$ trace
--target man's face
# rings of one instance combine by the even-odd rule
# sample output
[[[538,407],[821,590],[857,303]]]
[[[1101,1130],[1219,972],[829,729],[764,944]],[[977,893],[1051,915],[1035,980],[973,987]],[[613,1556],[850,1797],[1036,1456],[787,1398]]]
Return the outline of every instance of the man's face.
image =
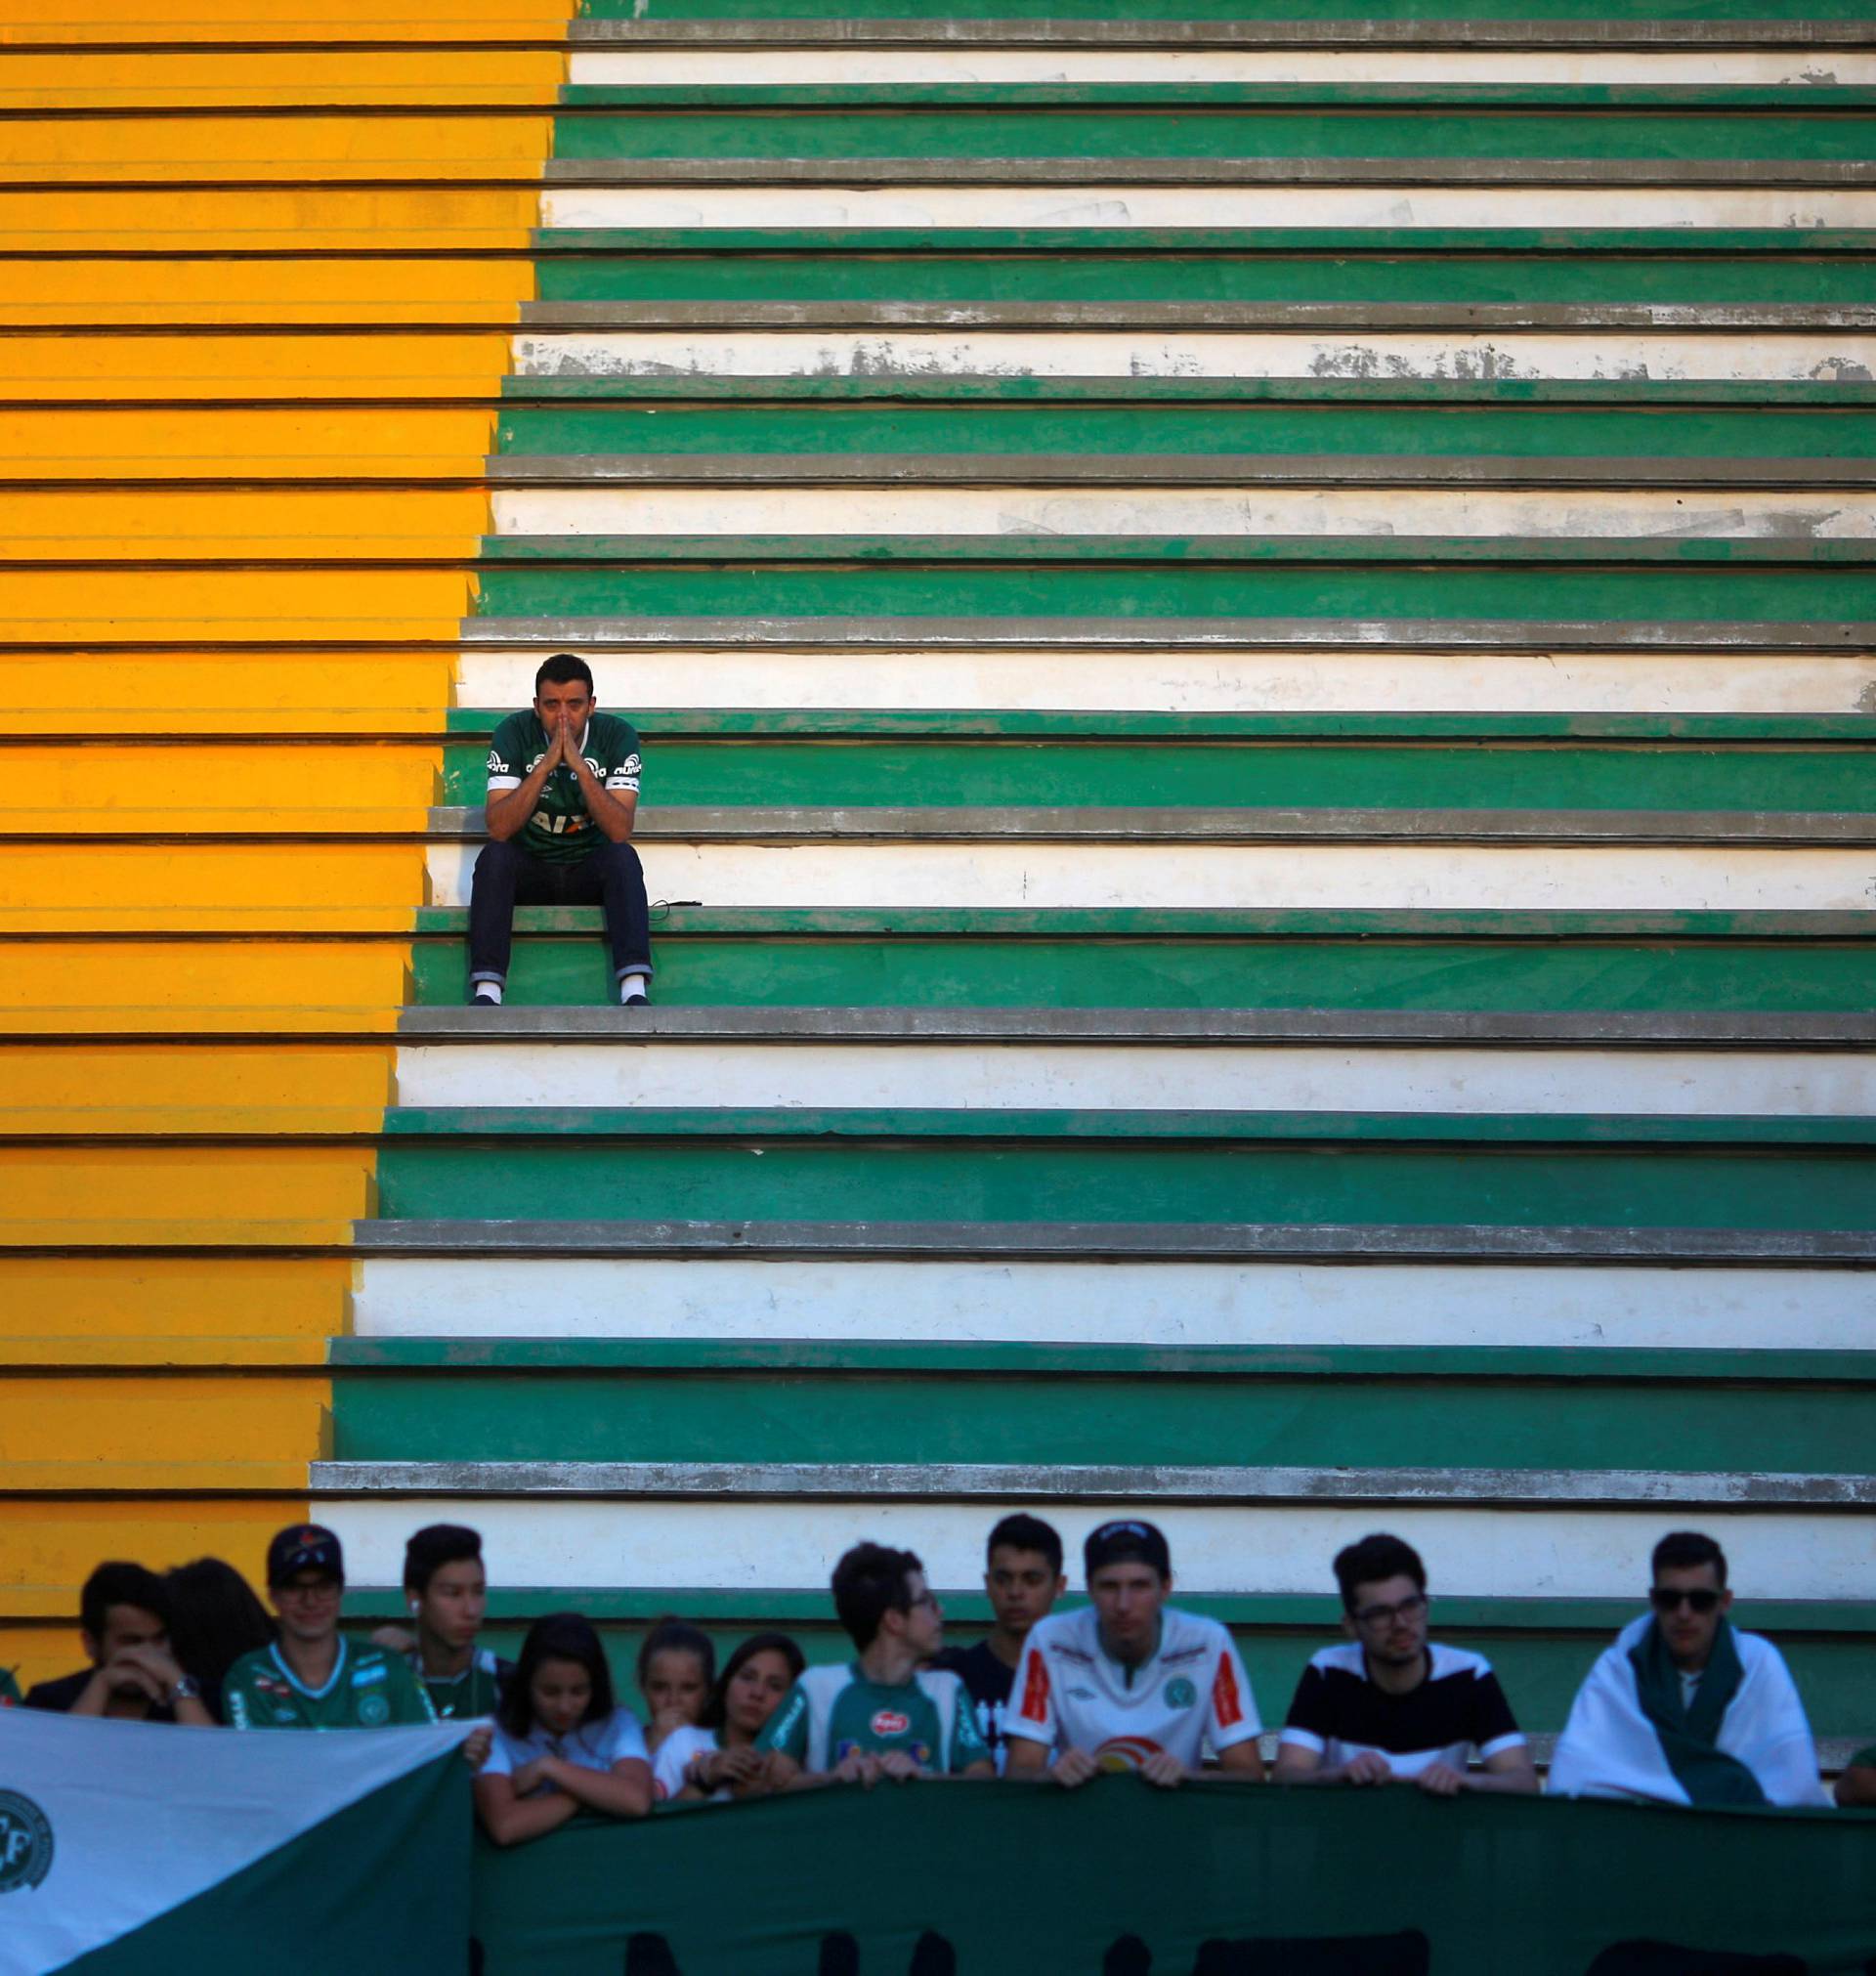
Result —
[[[1428,1627],[1428,1602],[1422,1589],[1405,1573],[1382,1580],[1358,1583],[1353,1589],[1353,1609],[1344,1615],[1344,1626],[1372,1660],[1392,1665],[1410,1665],[1425,1653]]]
[[[909,1611],[901,1615],[907,1645],[919,1659],[928,1659],[942,1650],[943,1640],[943,1613],[941,1604],[929,1587],[923,1571],[912,1570],[907,1573],[907,1590],[912,1603]]]
[[[1694,1567],[1665,1568],[1656,1574],[1649,1596],[1673,1660],[1691,1669],[1705,1666],[1722,1619],[1732,1603],[1732,1591],[1721,1587],[1717,1568],[1711,1563]]]
[[[269,1589],[284,1633],[296,1641],[313,1644],[336,1635],[343,1582],[324,1572],[308,1569]]]
[[[1152,1567],[1139,1561],[1103,1565],[1088,1580],[1089,1596],[1097,1611],[1100,1628],[1110,1646],[1128,1657],[1149,1654],[1157,1637],[1161,1610],[1172,1584],[1170,1576],[1163,1579]]]
[[[487,1590],[485,1568],[479,1560],[463,1560],[445,1564],[434,1572],[425,1591],[417,1600],[418,1628],[450,1649],[457,1652],[473,1646],[486,1617]]]
[[[137,1648],[153,1648],[167,1652],[168,1643],[166,1627],[157,1615],[132,1605],[120,1604],[107,1608],[102,1635],[96,1638],[88,1632],[80,1632],[83,1645],[94,1665],[105,1665],[126,1650]]]
[[[984,1582],[998,1626],[1010,1636],[1021,1637],[1041,1618],[1046,1615],[1066,1584],[1065,1577],[1051,1568],[1042,1552],[1000,1544],[991,1551]]]
[[[543,681],[537,687],[533,709],[550,738],[563,721],[569,723],[576,740],[580,735],[597,700],[580,680],[564,682]]]

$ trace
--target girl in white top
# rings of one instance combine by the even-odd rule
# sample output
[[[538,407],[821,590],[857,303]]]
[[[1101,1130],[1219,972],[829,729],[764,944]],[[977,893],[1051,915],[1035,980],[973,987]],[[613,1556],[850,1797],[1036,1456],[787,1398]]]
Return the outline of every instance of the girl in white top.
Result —
[[[715,1649],[709,1637],[694,1625],[669,1617],[655,1621],[640,1649],[636,1669],[640,1693],[647,1711],[647,1739],[649,1750],[655,1755],[669,1735],[698,1725],[716,1679]]]
[[[708,1797],[723,1801],[762,1795],[768,1789],[766,1758],[755,1750],[754,1740],[806,1666],[801,1650],[786,1635],[772,1632],[754,1635],[736,1648],[711,1693],[697,1727],[675,1729],[657,1751],[655,1774],[659,1799],[700,1800]]]
[[[530,1629],[498,1713],[493,1745],[473,1785],[477,1812],[491,1840],[500,1845],[518,1844],[552,1831],[583,1809],[615,1817],[642,1817],[652,1807],[654,1788],[643,1734],[631,1711],[615,1706],[610,1668],[593,1626],[576,1613],[561,1613],[542,1618]]]

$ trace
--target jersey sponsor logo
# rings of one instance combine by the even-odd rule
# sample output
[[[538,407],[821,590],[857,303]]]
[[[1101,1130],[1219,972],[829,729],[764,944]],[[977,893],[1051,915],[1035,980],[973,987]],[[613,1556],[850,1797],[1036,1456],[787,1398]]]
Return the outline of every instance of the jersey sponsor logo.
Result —
[[[1221,1730],[1238,1726],[1244,1719],[1242,1698],[1229,1653],[1221,1651],[1213,1686],[1213,1709],[1216,1724]]]
[[[1197,1691],[1193,1683],[1181,1675],[1166,1683],[1163,1693],[1164,1698],[1169,1707],[1182,1709],[1191,1707],[1197,1701]]]
[[[1151,1758],[1164,1752],[1161,1744],[1149,1738],[1138,1736],[1125,1736],[1110,1739],[1098,1745],[1094,1752],[1095,1761],[1103,1771],[1116,1773],[1139,1770]]]
[[[358,1704],[358,1716],[362,1725],[368,1728],[383,1727],[389,1720],[391,1710],[388,1697],[382,1694],[372,1693],[362,1697]]]
[[[870,1728],[874,1736],[881,1738],[893,1738],[905,1735],[911,1728],[910,1718],[902,1712],[891,1709],[879,1709],[871,1718]]]
[[[1043,1655],[1032,1653],[1019,1714],[1022,1720],[1046,1723],[1049,1705],[1050,1678]]]
[[[488,770],[490,774],[506,776],[510,773],[509,765],[499,755],[497,752],[491,749],[487,763]]]
[[[356,1688],[384,1682],[388,1677],[385,1665],[379,1662],[367,1662],[355,1670],[352,1676],[352,1685]]]
[[[29,1891],[42,1883],[50,1872],[56,1851],[52,1824],[40,1806],[27,1795],[9,1789],[0,1791],[0,1896],[19,1891]]]

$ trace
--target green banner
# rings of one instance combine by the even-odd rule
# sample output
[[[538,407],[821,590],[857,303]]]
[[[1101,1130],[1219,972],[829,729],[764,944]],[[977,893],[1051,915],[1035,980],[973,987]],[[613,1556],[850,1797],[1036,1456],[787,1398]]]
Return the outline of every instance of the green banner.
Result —
[[[986,1782],[830,1789],[739,1806],[667,1808],[643,1826],[583,1823],[509,1853],[479,1846],[474,1919],[485,1976],[1374,1976],[1501,1971],[1522,1976],[1774,1976],[1876,1967],[1876,1816],[1826,1812],[1699,1812],[1642,1805],[1476,1796],[1437,1802],[1409,1787],[1360,1791],[1212,1783],[1170,1793],[1116,1776],[1075,1793]]]

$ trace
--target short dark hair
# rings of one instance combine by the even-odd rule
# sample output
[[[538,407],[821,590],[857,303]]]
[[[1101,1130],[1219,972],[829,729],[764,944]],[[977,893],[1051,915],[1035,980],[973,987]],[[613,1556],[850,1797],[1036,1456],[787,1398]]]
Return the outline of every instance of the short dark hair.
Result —
[[[470,1561],[482,1562],[482,1540],[479,1532],[471,1527],[440,1523],[418,1529],[406,1542],[403,1578],[405,1591],[422,1597],[437,1571],[448,1564]]]
[[[654,1656],[664,1652],[692,1653],[700,1660],[704,1687],[709,1689],[715,1678],[715,1648],[709,1637],[696,1626],[675,1617],[665,1617],[654,1621],[639,1651],[636,1665],[637,1678],[642,1691]]]
[[[535,677],[535,694],[538,698],[539,687],[546,683],[565,684],[576,681],[583,683],[589,695],[594,693],[594,677],[586,662],[575,655],[567,653],[558,653],[545,660],[537,669]]]
[[[1136,1563],[1146,1566],[1165,1583],[1172,1577],[1170,1548],[1166,1537],[1156,1525],[1137,1518],[1121,1518],[1104,1523],[1087,1535],[1084,1543],[1084,1571],[1091,1591],[1094,1574],[1113,1565]]]
[[[111,1607],[131,1606],[159,1619],[167,1631],[170,1615],[170,1600],[162,1579],[143,1566],[114,1560],[101,1565],[87,1578],[80,1595],[80,1628],[97,1641],[102,1641]]]
[[[1715,1540],[1703,1533],[1684,1530],[1668,1533],[1655,1545],[1651,1559],[1651,1577],[1657,1580],[1664,1569],[1689,1569],[1709,1566],[1715,1568],[1718,1586],[1725,1588],[1727,1582],[1727,1564],[1723,1550]]]
[[[789,1668],[791,1682],[800,1679],[806,1664],[803,1652],[791,1637],[777,1631],[768,1631],[749,1636],[737,1646],[724,1665],[699,1717],[699,1728],[721,1729],[726,1723],[727,1693],[732,1680],[747,1662],[762,1653],[771,1652],[781,1654]]]
[[[525,1637],[515,1670],[502,1692],[496,1714],[501,1727],[516,1739],[526,1739],[533,1727],[532,1685],[542,1664],[549,1659],[569,1660],[585,1667],[592,1689],[580,1725],[609,1718],[616,1708],[610,1665],[597,1631],[585,1617],[574,1611],[547,1614],[534,1622]]]
[[[991,1531],[986,1545],[986,1563],[997,1548],[1005,1547],[1044,1554],[1052,1573],[1059,1575],[1062,1569],[1064,1553],[1061,1536],[1048,1523],[1026,1513],[1015,1513],[1001,1520]]]
[[[224,1677],[237,1657],[275,1642],[278,1630],[247,1581],[234,1568],[219,1558],[205,1557],[172,1568],[163,1581],[170,1600],[169,1630],[172,1654],[182,1667],[205,1686],[211,1705],[219,1714],[219,1698]]]
[[[1333,1564],[1344,1610],[1351,1612],[1355,1610],[1357,1586],[1407,1575],[1424,1595],[1428,1578],[1421,1556],[1402,1539],[1386,1532],[1375,1532],[1338,1552]]]
[[[864,1541],[843,1554],[831,1574],[831,1588],[837,1618],[861,1653],[873,1644],[888,1611],[909,1612],[913,1604],[907,1581],[909,1572],[924,1569],[919,1558],[914,1553]]]

